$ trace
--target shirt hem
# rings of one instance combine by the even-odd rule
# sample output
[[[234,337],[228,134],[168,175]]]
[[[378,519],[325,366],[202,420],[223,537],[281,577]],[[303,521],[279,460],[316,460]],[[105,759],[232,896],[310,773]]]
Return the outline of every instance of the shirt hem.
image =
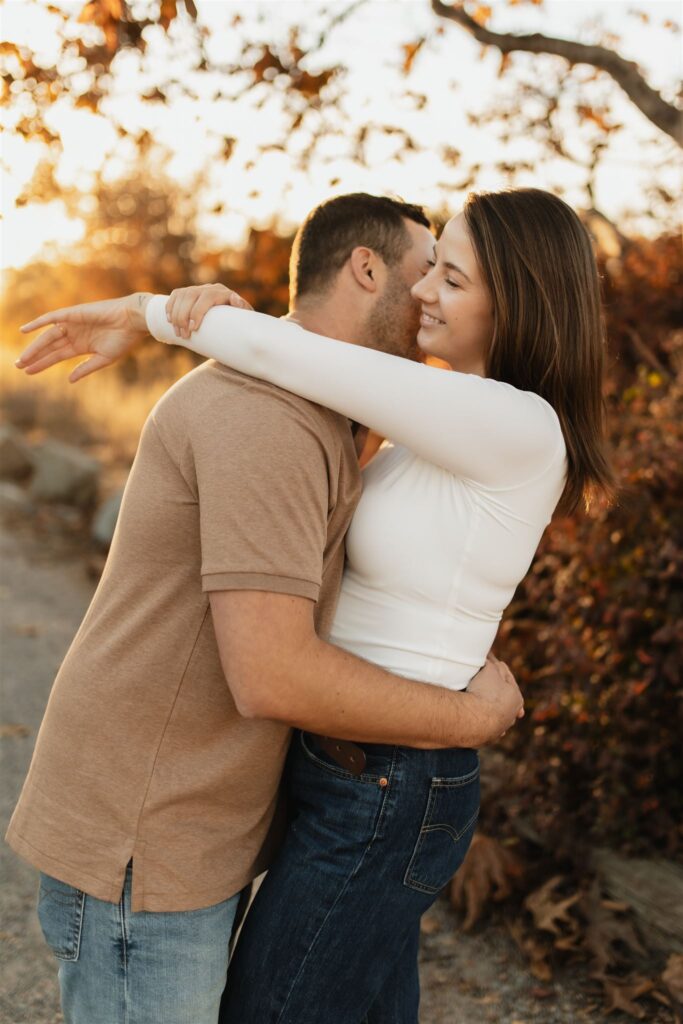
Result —
[[[97,877],[71,863],[59,859],[35,847],[11,827],[4,838],[15,853],[37,870],[104,902],[115,904],[119,902],[123,889],[127,864],[133,858],[133,877],[135,877],[135,859],[132,841],[130,855],[124,854],[119,868],[120,882],[111,883]],[[205,909],[228,900],[237,894],[265,869],[256,863],[224,885],[213,889],[192,891],[179,896],[146,891],[138,900],[133,900],[132,912],[189,912]]]
[[[305,597],[317,601],[319,596],[321,584],[319,582],[292,577],[273,575],[264,573],[234,572],[225,572],[221,573],[202,573],[202,591],[209,592],[227,590],[253,590],[287,594]]]
[[[66,861],[61,860],[35,846],[10,827],[5,836],[6,842],[15,853],[37,870],[104,902],[113,903],[119,902],[125,879],[125,870],[130,857],[125,857],[125,862],[120,870],[120,882],[110,883]],[[133,845],[131,841],[131,857]]]

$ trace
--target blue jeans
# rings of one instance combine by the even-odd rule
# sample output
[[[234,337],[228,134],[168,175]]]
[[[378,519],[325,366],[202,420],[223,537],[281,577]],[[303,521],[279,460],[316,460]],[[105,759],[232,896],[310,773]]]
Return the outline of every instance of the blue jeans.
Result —
[[[214,906],[196,911],[160,913],[130,911],[131,871],[129,867],[120,904],[105,903],[46,875],[41,875],[38,915],[46,941],[60,962],[59,975],[64,1024],[216,1024],[226,977],[229,945],[239,894]]]
[[[417,1024],[419,993],[417,962],[420,918],[459,867],[470,844],[479,809],[479,768],[477,751],[466,749],[432,751],[364,744],[368,766],[357,778],[332,761],[308,733],[295,736],[288,762],[290,823],[283,847],[249,911],[230,966],[220,1017],[221,1024]]]

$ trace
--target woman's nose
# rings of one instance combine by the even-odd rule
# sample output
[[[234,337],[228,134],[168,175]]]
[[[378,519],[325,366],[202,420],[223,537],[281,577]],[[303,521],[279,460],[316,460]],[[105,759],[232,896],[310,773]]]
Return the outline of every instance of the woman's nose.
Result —
[[[431,275],[427,274],[413,285],[411,292],[413,298],[421,302],[430,303],[435,300],[435,290],[431,283],[430,279]]]

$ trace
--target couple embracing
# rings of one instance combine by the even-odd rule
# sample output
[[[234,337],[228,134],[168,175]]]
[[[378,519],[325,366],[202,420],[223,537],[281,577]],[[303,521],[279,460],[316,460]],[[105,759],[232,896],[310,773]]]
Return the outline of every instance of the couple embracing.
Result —
[[[53,686],[28,776],[7,833],[11,847],[41,872],[39,918],[57,959],[65,1022],[75,1024],[416,1024],[419,999],[417,959],[420,917],[461,864],[474,832],[479,806],[478,747],[494,741],[523,715],[523,698],[508,668],[490,654],[497,627],[556,507],[573,512],[593,491],[610,489],[601,390],[603,347],[598,277],[588,235],[573,210],[548,192],[528,189],[472,194],[436,242],[422,209],[393,199],[353,193],[317,206],[297,233],[292,254],[290,313],[282,321],[259,314],[223,285],[179,289],[169,297],[141,294],[49,312],[23,329],[45,328],[17,364],[33,374],[74,355],[88,355],[72,381],[114,362],[149,333],[160,342],[183,345],[209,358],[166,392],[145,423],[103,578]],[[358,458],[368,427],[390,440],[360,474]],[[267,868],[266,877],[248,911],[232,956],[231,939],[251,881]],[[420,351],[450,363],[452,372],[417,362]]]

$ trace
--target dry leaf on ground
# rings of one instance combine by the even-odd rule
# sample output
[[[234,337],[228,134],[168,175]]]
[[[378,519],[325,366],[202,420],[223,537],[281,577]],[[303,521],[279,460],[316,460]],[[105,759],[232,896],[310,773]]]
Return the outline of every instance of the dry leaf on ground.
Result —
[[[450,896],[451,905],[457,910],[466,912],[462,927],[463,931],[468,931],[480,917],[483,910],[489,901],[501,902],[511,894],[514,883],[520,878],[523,872],[523,866],[519,858],[497,840],[479,833],[474,837],[466,858],[451,883]]]
[[[550,950],[535,935],[526,933],[522,924],[518,921],[508,921],[507,926],[511,936],[528,962],[531,973],[538,981],[547,982],[552,981],[552,968],[549,960]]]
[[[683,954],[672,954],[669,957],[665,968],[661,977],[663,983],[672,999],[683,1009]]]
[[[578,929],[577,919],[569,913],[570,908],[576,904],[581,897],[581,893],[575,893],[565,899],[554,899],[556,890],[565,880],[563,876],[558,875],[553,877],[529,895],[524,901],[524,905],[532,914],[536,927],[540,930],[549,932],[558,937],[563,937],[568,931],[571,936],[575,935]]]
[[[585,945],[592,955],[599,973],[611,966],[616,966],[625,958],[615,946],[618,942],[623,948],[640,956],[647,955],[631,921],[622,912],[623,904],[616,904],[601,899],[599,884],[596,881],[581,899],[581,909],[587,921],[585,933]],[[616,905],[619,909],[613,910]]]
[[[437,933],[440,928],[439,920],[435,915],[428,912],[420,919],[420,933],[424,935],[429,935]]]
[[[633,976],[622,979],[615,979],[601,972],[595,972],[590,975],[602,984],[607,1001],[605,1007],[606,1014],[618,1011],[626,1012],[637,1019],[646,1019],[646,1010],[633,1001],[653,990],[654,984],[651,980],[640,976]]]

